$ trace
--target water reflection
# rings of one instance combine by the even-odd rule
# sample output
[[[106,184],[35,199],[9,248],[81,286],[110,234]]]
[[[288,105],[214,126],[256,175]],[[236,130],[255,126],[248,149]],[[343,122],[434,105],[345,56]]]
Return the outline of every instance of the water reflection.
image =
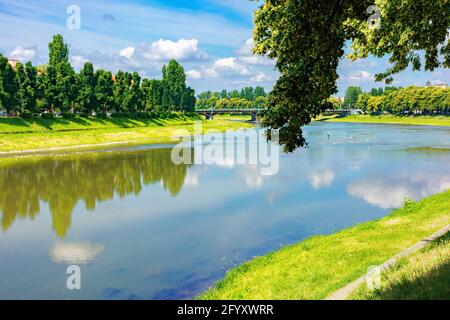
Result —
[[[84,201],[87,210],[94,210],[97,203],[113,199],[116,194],[121,198],[131,194],[139,195],[144,185],[160,183],[172,196],[176,196],[180,191],[184,183],[187,172],[187,165],[175,165],[171,160],[171,149],[152,149],[143,151],[106,153],[94,153],[83,155],[54,158],[37,161],[31,161],[0,167],[0,201],[1,223],[3,231],[8,230],[17,218],[34,220],[41,210],[42,201],[47,203],[52,216],[52,228],[57,235],[62,238],[66,236],[71,224],[72,213],[79,201]],[[195,183],[195,177],[190,177],[190,183]]]
[[[112,153],[85,154],[38,160],[0,166],[0,205],[2,224],[9,232],[0,233],[0,298],[79,299],[168,299],[192,298],[209,287],[234,265],[313,235],[330,233],[365,221],[377,219],[389,213],[391,208],[401,206],[404,196],[416,200],[434,193],[450,188],[450,154],[446,152],[419,152],[418,146],[450,148],[450,139],[445,139],[450,132],[426,127],[419,130],[393,126],[355,125],[356,124],[312,124],[305,132],[309,135],[310,147],[281,155],[279,173],[273,176],[263,176],[259,167],[226,159],[213,165],[174,166],[170,159],[172,149],[148,149],[162,146],[144,146],[115,148]],[[83,290],[67,290],[65,285],[67,277],[65,263],[83,264]],[[368,142],[354,143],[357,136],[371,137]],[[86,215],[86,207],[96,211]],[[329,141],[325,132],[333,133]],[[412,147],[416,148],[416,152],[407,151]]]
[[[399,174],[388,176],[368,177],[356,182],[350,184],[347,189],[349,194],[354,197],[362,199],[371,204],[383,209],[388,209],[401,207],[406,199],[418,200],[436,193],[443,192],[450,189],[450,175],[431,173],[426,174],[418,173],[411,174],[407,173],[397,173]]]
[[[317,190],[323,187],[329,187],[332,185],[335,178],[336,174],[333,170],[327,169],[326,169],[322,171],[317,171],[313,172],[310,176],[310,181],[313,188]]]
[[[86,264],[91,262],[100,254],[104,251],[104,246],[100,244],[82,243],[72,243],[56,242],[52,247],[49,252],[49,254],[53,261],[57,263],[78,264]]]

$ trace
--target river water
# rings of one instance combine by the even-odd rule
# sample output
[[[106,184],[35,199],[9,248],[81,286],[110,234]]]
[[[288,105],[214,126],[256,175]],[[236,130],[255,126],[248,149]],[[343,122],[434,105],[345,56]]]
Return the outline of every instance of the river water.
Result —
[[[228,269],[255,256],[261,255],[317,234],[328,234],[358,223],[382,217],[403,204],[405,198],[417,200],[450,188],[450,129],[437,127],[332,123],[315,123],[304,129],[310,146],[290,154],[281,154],[278,173],[271,175],[263,175],[259,164],[237,164],[232,161],[210,164],[175,164],[171,161],[172,145],[146,145],[110,149],[103,152],[90,152],[34,158],[0,164],[0,299],[183,299],[195,297],[223,276]],[[67,268],[71,265],[79,266],[81,290],[69,290],[67,286]]]

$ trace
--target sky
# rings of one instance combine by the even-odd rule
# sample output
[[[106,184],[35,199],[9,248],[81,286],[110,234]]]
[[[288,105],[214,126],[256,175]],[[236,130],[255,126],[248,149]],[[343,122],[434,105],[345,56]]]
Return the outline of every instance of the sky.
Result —
[[[189,84],[196,92],[239,89],[246,86],[262,86],[270,91],[278,76],[273,61],[261,56],[256,56],[251,53],[252,42],[253,14],[261,2],[242,0],[130,0],[126,1],[112,0],[49,0],[45,1],[27,0],[0,0],[0,53],[18,60],[42,64],[48,60],[48,43],[54,34],[62,34],[69,45],[71,63],[78,71],[86,61],[91,61],[96,68],[101,68],[115,72],[119,70],[136,71],[146,78],[161,78],[161,67],[171,59],[177,59],[185,68]],[[366,91],[384,85],[373,80],[375,74],[389,68],[388,58],[370,58],[353,62],[343,58],[339,67],[338,96],[343,96],[347,87],[351,85],[360,86]],[[439,69],[433,72],[415,72],[408,70],[396,76],[393,86],[423,85],[428,81],[435,83],[450,83],[450,70]]]

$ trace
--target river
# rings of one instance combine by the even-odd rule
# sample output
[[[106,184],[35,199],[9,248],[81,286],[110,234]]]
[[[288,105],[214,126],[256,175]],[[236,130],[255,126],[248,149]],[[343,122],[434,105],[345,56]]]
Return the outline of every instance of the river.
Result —
[[[195,297],[220,279],[228,269],[256,256],[264,254],[314,235],[331,233],[358,223],[383,217],[393,209],[402,206],[405,198],[416,200],[450,189],[450,128],[440,127],[331,123],[316,122],[304,129],[310,147],[287,154],[281,154],[278,173],[271,175],[262,175],[259,165],[237,164],[232,161],[212,164],[175,164],[171,161],[172,145],[149,145],[117,147],[99,152],[78,153],[28,159],[0,164],[0,299],[183,299]],[[81,290],[69,290],[66,286],[68,265],[78,265],[81,272]]]

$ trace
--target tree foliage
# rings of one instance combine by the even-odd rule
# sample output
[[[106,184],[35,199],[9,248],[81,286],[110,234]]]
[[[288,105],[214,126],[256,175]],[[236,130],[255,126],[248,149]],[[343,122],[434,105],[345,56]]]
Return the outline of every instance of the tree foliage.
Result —
[[[344,106],[347,107],[355,107],[358,97],[362,92],[362,91],[361,87],[355,86],[351,86],[347,88],[344,101]]]
[[[199,109],[215,109],[258,108],[265,108],[267,101],[267,95],[264,88],[258,86],[256,87],[247,87],[243,88],[239,91],[235,90],[229,92],[225,89],[220,92],[215,92],[207,91],[199,94],[196,107]]]
[[[129,115],[148,112],[185,111],[193,111],[196,103],[195,92],[192,88],[186,86],[186,76],[183,68],[176,60],[171,60],[162,70],[162,80],[156,80],[142,79],[138,72],[131,72],[118,71],[115,76],[109,71],[101,69],[94,70],[92,63],[87,62],[77,74],[69,62],[69,49],[61,35],[55,35],[49,45],[49,60],[47,65],[36,68],[29,61],[24,65],[19,63],[15,71],[8,63],[8,60],[0,54],[0,109],[5,109],[10,115],[25,114],[44,114],[50,116],[58,112],[66,115],[79,113],[85,115],[116,113],[122,112]]]
[[[94,112],[98,111],[98,101],[95,92],[96,82],[97,80],[94,74],[94,68],[91,62],[87,62],[80,71],[78,77],[79,88],[79,92],[77,100],[79,107],[80,111],[87,114],[91,114]]]
[[[17,80],[13,68],[8,64],[8,60],[0,54],[0,107],[6,110],[10,114],[18,112],[18,98],[17,100],[18,87]]]
[[[424,70],[432,70],[440,66],[450,67],[450,51],[447,34],[450,23],[450,0],[374,0],[381,12],[381,29],[374,28],[368,23],[371,13],[366,10],[375,3],[371,0],[266,0],[256,12],[254,35],[255,45],[254,52],[275,59],[280,76],[269,98],[269,107],[263,116],[263,124],[270,129],[279,129],[280,141],[288,152],[306,143],[300,128],[330,106],[328,98],[336,92],[337,68],[340,60],[344,55],[344,47],[347,41],[351,41],[353,50],[351,59],[364,58],[371,54],[379,57],[389,54],[392,67],[382,74],[377,75],[377,80],[392,81],[392,75],[405,69],[411,64],[415,70],[421,69],[422,65],[419,50],[425,50]],[[444,59],[441,63],[439,55]]]
[[[368,93],[361,94],[358,98],[357,107],[366,112],[374,114],[385,113],[403,115],[410,115],[414,114],[423,115],[446,115],[450,114],[450,88],[432,87],[420,87],[410,86],[412,87],[402,88],[395,90],[391,87],[386,88],[383,95],[375,96]]]

